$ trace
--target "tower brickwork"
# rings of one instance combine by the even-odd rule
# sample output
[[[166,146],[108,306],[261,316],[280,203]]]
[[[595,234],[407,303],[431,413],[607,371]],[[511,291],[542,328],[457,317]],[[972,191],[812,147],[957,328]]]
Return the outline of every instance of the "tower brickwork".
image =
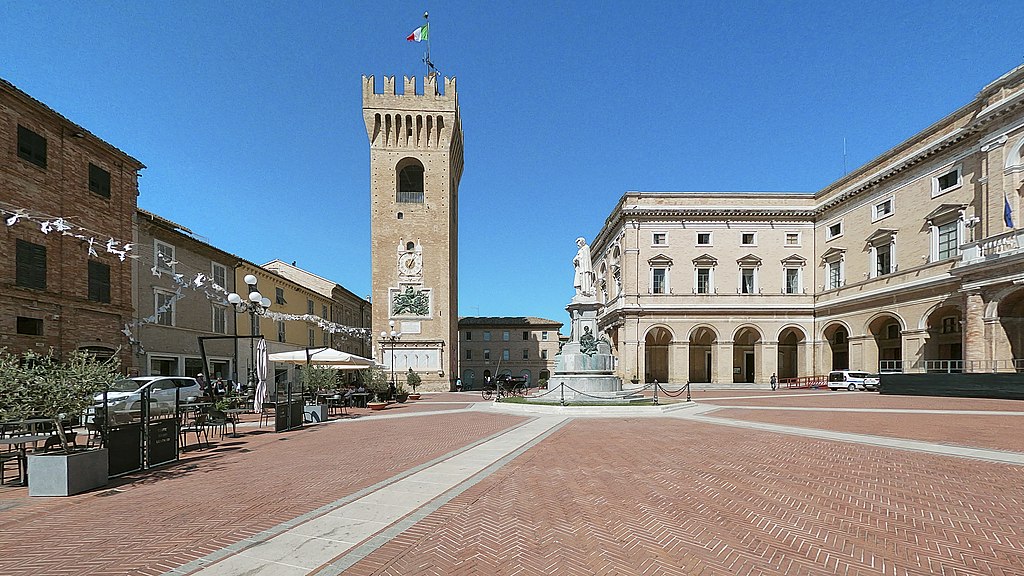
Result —
[[[373,311],[372,320],[376,357],[390,370],[393,363],[397,381],[405,382],[404,375],[410,367],[422,377],[421,390],[446,390],[458,371],[458,189],[463,167],[463,140],[454,78],[443,78],[443,92],[435,76],[425,77],[421,93],[417,93],[417,78],[404,77],[404,93],[397,94],[393,75],[384,77],[383,93],[376,92],[374,76],[363,76],[363,113],[370,144],[371,242]],[[403,334],[395,344],[381,342],[380,333],[394,329]]]

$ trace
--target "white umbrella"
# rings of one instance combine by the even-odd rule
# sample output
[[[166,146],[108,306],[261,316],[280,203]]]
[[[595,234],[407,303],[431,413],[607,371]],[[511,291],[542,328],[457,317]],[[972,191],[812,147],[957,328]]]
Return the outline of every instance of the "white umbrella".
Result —
[[[358,369],[371,368],[374,364],[373,360],[327,347],[319,347],[276,353],[269,355],[269,361],[296,364],[307,364],[338,369]]]
[[[267,393],[267,384],[266,380],[267,376],[268,361],[266,341],[261,338],[257,344],[256,351],[257,357],[255,360],[257,382],[254,400],[254,411],[258,412],[262,412],[263,403]]]

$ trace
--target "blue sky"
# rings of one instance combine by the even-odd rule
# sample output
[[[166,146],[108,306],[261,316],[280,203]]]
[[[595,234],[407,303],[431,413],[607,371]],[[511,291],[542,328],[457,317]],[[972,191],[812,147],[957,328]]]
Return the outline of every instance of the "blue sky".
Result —
[[[465,170],[460,189],[460,315],[533,315],[566,322],[576,235],[592,239],[626,190],[815,191],[843,175],[843,140],[851,170],[964,105],[986,84],[1024,61],[1024,13],[1017,2],[549,2],[529,0],[520,2],[29,2],[0,2],[0,76],[148,165],[140,181],[139,206],[186,226],[219,247],[257,263],[279,258],[336,281],[362,296],[370,293],[368,144],[361,113],[361,75],[423,75],[422,45],[404,41],[430,10],[432,59],[443,74],[457,76],[465,143]]]

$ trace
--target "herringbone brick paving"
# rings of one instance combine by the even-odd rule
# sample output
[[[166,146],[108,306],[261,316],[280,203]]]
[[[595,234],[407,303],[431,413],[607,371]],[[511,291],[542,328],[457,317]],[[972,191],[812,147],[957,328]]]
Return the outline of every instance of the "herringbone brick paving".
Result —
[[[829,574],[860,575],[973,574],[1018,575],[1024,571],[1024,470],[1020,467],[730,428],[681,420],[575,420],[349,569],[349,574]]]
[[[118,493],[110,490],[67,498],[26,498],[24,489],[0,491],[0,575],[132,575],[159,574],[205,555],[458,448],[523,421],[515,416],[461,413],[394,419],[369,418],[342,424],[328,424],[284,434],[251,433],[239,440],[226,439],[213,449],[193,453],[183,464],[120,480]]]
[[[767,411],[732,408],[713,411],[707,416],[802,427],[918,440],[990,449],[1024,452],[1024,426],[1024,403],[1020,403],[1018,415],[975,415],[902,413],[898,414],[857,414],[835,411]],[[1019,431],[1009,435],[1006,431]]]

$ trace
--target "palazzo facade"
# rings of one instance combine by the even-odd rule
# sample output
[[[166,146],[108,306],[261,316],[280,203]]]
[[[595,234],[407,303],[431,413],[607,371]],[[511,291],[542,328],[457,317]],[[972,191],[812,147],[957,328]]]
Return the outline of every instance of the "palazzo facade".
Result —
[[[625,380],[720,385],[766,385],[774,372],[781,378],[821,375],[842,368],[879,372],[963,371],[967,373],[1024,370],[1024,231],[1019,230],[1024,177],[1024,65],[985,86],[972,102],[816,193],[626,192],[591,245],[599,299],[605,304],[599,324],[615,350],[618,374]]]

